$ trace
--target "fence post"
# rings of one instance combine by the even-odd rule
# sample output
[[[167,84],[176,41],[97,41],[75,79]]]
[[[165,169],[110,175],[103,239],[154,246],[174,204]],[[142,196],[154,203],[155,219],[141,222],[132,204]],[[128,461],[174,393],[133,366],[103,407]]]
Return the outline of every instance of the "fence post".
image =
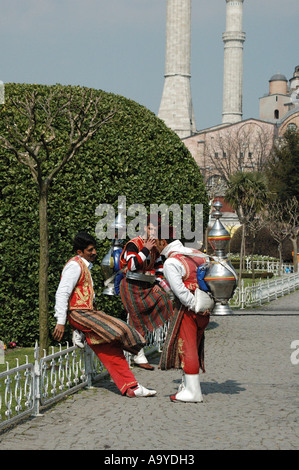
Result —
[[[261,307],[262,303],[262,281],[260,277],[260,281],[258,285],[259,289],[259,304]]]
[[[281,287],[281,296],[282,296],[286,295],[284,293],[284,283],[282,278],[279,278],[280,283],[279,281],[279,283]]]
[[[40,378],[41,374],[39,356],[39,348],[37,340],[35,344],[34,355],[34,361],[35,359],[34,366],[34,384],[33,386],[34,390],[34,394],[33,398],[34,400],[33,415],[36,416],[42,416],[39,411],[40,411],[40,398],[41,400],[40,391]]]
[[[244,303],[245,305],[244,297],[245,293],[244,288],[244,280],[241,280],[240,293],[240,297],[241,309],[244,309],[245,308]]]

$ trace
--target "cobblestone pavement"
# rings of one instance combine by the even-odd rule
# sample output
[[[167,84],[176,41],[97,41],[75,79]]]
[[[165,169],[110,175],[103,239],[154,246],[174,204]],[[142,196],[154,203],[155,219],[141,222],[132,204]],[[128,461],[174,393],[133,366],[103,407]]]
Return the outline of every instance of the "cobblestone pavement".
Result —
[[[291,348],[291,343],[299,338],[299,290],[260,309],[235,311],[232,316],[212,317],[206,336],[206,373],[201,375],[201,380],[204,402],[200,404],[171,403],[168,396],[176,391],[181,378],[181,371],[162,371],[157,368],[152,372],[134,369],[137,378],[143,385],[154,388],[158,391],[157,397],[134,399],[122,397],[110,379],[104,379],[94,388],[81,391],[47,410],[39,417],[32,418],[0,434],[0,450],[124,450],[175,451],[214,450],[273,450],[277,449],[288,450],[299,449],[299,363],[299,352]],[[156,367],[159,360],[158,356],[150,360]]]

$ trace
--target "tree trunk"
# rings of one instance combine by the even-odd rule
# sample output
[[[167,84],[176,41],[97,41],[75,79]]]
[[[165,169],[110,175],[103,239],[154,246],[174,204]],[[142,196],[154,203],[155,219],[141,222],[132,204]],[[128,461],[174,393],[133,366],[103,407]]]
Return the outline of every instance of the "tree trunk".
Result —
[[[279,258],[279,265],[278,276],[281,276],[282,264],[282,242],[279,242],[278,246]]]
[[[251,261],[252,277],[253,283],[255,283],[255,275],[254,260],[255,244],[256,237],[256,233],[254,233],[253,236],[253,242],[252,246]]]
[[[297,237],[293,237],[295,238],[291,238],[292,243],[293,247],[294,257],[293,261],[294,263],[294,273],[297,273],[298,271],[298,257],[297,259],[298,248]]]
[[[243,224],[242,227],[242,234],[240,252],[240,259],[239,276],[238,282],[239,288],[241,285],[242,276],[243,264],[243,259],[245,243],[245,224]]]
[[[40,253],[39,276],[39,340],[40,352],[42,356],[44,348],[48,354],[49,343],[48,320],[48,275],[49,255],[48,228],[47,207],[48,189],[47,184],[43,182],[40,189],[39,210],[40,238]]]

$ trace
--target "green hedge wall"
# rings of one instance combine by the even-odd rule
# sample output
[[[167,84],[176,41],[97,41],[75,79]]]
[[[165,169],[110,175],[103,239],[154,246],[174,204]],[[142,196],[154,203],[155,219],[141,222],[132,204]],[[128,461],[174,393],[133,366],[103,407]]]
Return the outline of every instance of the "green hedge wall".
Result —
[[[57,176],[50,189],[48,210],[50,251],[49,284],[50,313],[49,328],[51,332],[55,326],[54,311],[55,295],[63,265],[72,255],[72,241],[74,236],[81,228],[94,234],[97,221],[95,210],[100,203],[111,203],[117,212],[118,196],[126,196],[127,204],[142,203],[148,208],[151,203],[204,204],[204,219],[206,224],[208,216],[208,199],[201,174],[191,155],[175,133],[171,131],[148,109],[126,98],[98,90],[93,92],[102,94],[102,106],[106,111],[116,106],[117,112],[113,122],[103,127],[69,164]],[[0,148],[0,192],[1,196],[0,217],[1,280],[0,285],[0,340],[14,341],[21,346],[32,346],[38,337],[38,279],[39,245],[38,197],[36,186],[28,169],[17,163],[16,158]],[[125,318],[124,311],[120,298],[102,295],[103,279],[100,263],[110,246],[109,239],[98,243],[98,257],[93,272],[98,307],[110,314]],[[6,103],[0,107],[0,134],[5,135],[3,113],[13,113],[10,101],[12,96],[20,98],[29,91],[36,90],[45,97],[54,88],[50,86],[19,84],[7,84],[5,88]],[[61,141],[55,159],[65,149],[67,134],[66,125],[62,118],[60,123]],[[57,91],[62,86],[55,85]],[[79,88],[71,87],[74,92]]]

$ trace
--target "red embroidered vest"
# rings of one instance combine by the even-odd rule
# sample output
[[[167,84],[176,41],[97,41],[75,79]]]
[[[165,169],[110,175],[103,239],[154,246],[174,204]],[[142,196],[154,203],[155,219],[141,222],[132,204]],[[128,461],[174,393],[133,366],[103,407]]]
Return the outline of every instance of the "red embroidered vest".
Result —
[[[189,290],[194,292],[199,286],[197,280],[197,268],[206,262],[206,258],[204,255],[200,256],[201,252],[197,250],[193,250],[193,252],[187,255],[181,253],[173,252],[169,254],[168,258],[174,258],[179,260],[183,265],[185,269],[186,273],[183,279],[184,284]],[[198,256],[192,256],[192,253],[196,254]]]
[[[76,256],[68,261],[76,261],[80,266],[81,270],[81,274],[77,284],[70,297],[69,302],[69,310],[93,310],[93,301],[94,293],[93,289],[91,276],[88,268],[83,260],[78,256]]]
[[[134,243],[136,246],[139,252],[141,251],[144,245],[144,240],[140,236],[136,238],[129,241],[125,246],[120,256],[119,264],[121,269],[124,269],[124,272],[126,272],[126,266],[127,262],[124,257],[124,255],[127,249],[127,245],[130,243]],[[141,270],[144,272],[148,271],[152,271],[154,268],[155,262],[156,260],[160,255],[156,247],[153,247],[153,248],[150,253],[150,263],[146,259],[143,263]]]

